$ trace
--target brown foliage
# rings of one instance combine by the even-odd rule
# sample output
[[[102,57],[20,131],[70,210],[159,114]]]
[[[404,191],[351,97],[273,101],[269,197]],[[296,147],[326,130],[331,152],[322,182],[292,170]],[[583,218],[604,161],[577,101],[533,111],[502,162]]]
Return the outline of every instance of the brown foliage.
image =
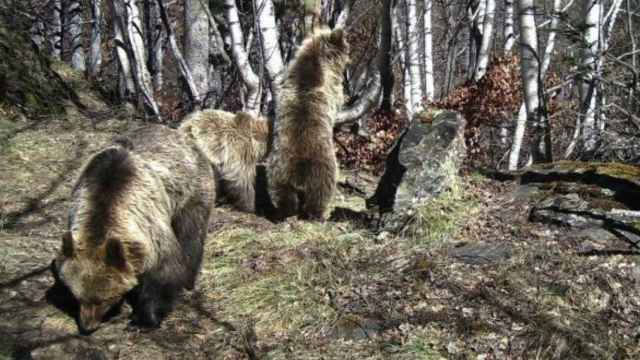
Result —
[[[341,166],[352,169],[361,169],[373,172],[377,174],[381,173],[384,169],[384,163],[389,149],[407,124],[407,119],[403,115],[396,113],[388,113],[377,111],[367,120],[368,124],[368,128],[370,136],[367,138],[349,131],[338,131],[334,137],[337,144],[337,155],[340,162]]]

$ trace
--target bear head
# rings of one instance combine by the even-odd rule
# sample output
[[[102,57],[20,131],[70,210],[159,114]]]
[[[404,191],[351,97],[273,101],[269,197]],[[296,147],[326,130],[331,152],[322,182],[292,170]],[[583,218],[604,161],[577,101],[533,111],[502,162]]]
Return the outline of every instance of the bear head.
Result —
[[[74,239],[70,231],[63,236],[62,249],[59,255],[54,261],[54,271],[59,281],[69,289],[79,303],[79,309],[77,321],[81,333],[87,334],[96,330],[109,310],[121,303],[125,295],[138,284],[135,268],[132,259],[141,259],[141,253],[134,244],[125,244],[121,239],[109,238],[96,246],[82,246],[78,244],[87,244],[86,239]]]

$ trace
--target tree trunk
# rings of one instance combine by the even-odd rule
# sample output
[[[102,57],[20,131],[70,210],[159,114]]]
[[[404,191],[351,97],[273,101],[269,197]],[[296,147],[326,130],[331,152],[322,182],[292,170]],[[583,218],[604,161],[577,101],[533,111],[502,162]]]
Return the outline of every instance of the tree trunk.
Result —
[[[505,0],[505,12],[504,29],[503,33],[504,35],[504,54],[508,55],[511,53],[513,46],[515,42],[514,21],[514,0]]]
[[[119,82],[118,86],[119,96],[121,100],[129,101],[133,101],[135,94],[135,86],[133,80],[129,58],[125,46],[124,37],[121,25],[121,21],[116,20],[117,16],[113,2],[110,0],[113,31],[113,37],[115,45],[114,48],[115,56],[117,60],[119,73],[118,82]]]
[[[247,89],[245,109],[248,113],[255,115],[259,114],[260,104],[260,80],[252,69],[244,45],[244,41],[236,4],[235,0],[224,0],[225,8],[225,15],[228,24],[232,42],[232,55],[236,66]]]
[[[405,60],[408,68],[410,83],[410,101],[408,107],[408,111],[410,118],[420,109],[422,98],[421,83],[419,47],[419,34],[417,18],[417,7],[416,0],[405,0],[407,8],[406,18],[407,22],[407,37],[406,35],[407,45],[406,56]]]
[[[263,59],[271,85],[272,101],[277,105],[278,91],[279,87],[283,79],[284,73],[284,66],[279,45],[279,37],[277,28],[274,8],[272,0],[255,0],[255,4],[257,11],[257,20],[260,31]]]
[[[533,0],[519,0],[520,21],[521,55],[521,75],[523,86],[523,94],[525,101],[527,113],[527,121],[532,125],[532,141],[531,145],[533,162],[536,163],[549,161],[551,157],[545,139],[546,118],[541,97],[542,92],[539,87],[543,86],[540,76],[540,66],[539,57],[537,54],[537,32],[535,18],[535,6]]]
[[[62,60],[62,4],[61,0],[51,0],[50,4],[50,8],[51,15],[50,20],[48,23],[48,28],[50,53],[53,58],[57,60]]]
[[[468,16],[469,22],[469,40],[468,63],[468,76],[471,80],[474,78],[478,67],[478,63],[483,36],[483,27],[486,10],[486,0],[473,0],[472,5],[469,10]]]
[[[509,155],[508,170],[513,171],[517,170],[519,164],[520,152],[524,135],[526,128],[527,113],[526,108],[525,102],[523,102],[520,107],[517,117],[512,146]]]
[[[71,48],[71,67],[80,71],[85,71],[86,66],[85,63],[85,56],[83,44],[83,17],[82,19],[83,12],[82,5],[80,0],[68,0],[67,17],[68,22],[66,27],[71,38],[70,44]]]
[[[407,33],[406,29],[407,29],[405,20],[406,10],[406,4],[403,0],[398,2],[394,9],[394,20],[392,25],[394,30],[393,33],[396,39],[397,46],[397,50],[399,54],[402,74],[402,81],[403,99],[408,112],[411,101],[411,83],[408,69],[406,41]]]
[[[160,92],[163,85],[163,68],[164,46],[166,39],[166,33],[163,29],[162,22],[158,5],[152,0],[145,0],[144,4],[145,12],[145,32],[148,57],[147,65],[152,81],[154,92]]]
[[[209,22],[205,5],[209,3],[202,0],[185,0],[184,7],[184,54],[186,63],[189,68],[199,96],[207,95],[209,83],[208,77],[209,65],[209,49],[210,39]],[[200,103],[203,99],[198,97],[197,102]]]
[[[102,51],[101,47],[102,43],[102,30],[101,25],[102,23],[101,0],[91,0],[91,15],[92,19],[91,30],[90,57],[89,56],[88,72],[89,76],[96,77],[100,71],[102,60]]]
[[[157,0],[156,4],[157,4],[167,37],[171,52],[178,66],[182,78],[186,85],[187,90],[187,94],[191,103],[191,108],[195,108],[200,105],[199,101],[201,98],[196,85],[189,68],[178,46],[167,14],[163,4],[162,0]]]
[[[115,21],[118,21],[122,32],[124,43],[121,44],[126,51],[129,61],[131,72],[138,97],[141,97],[144,105],[145,114],[156,120],[160,118],[160,111],[151,90],[151,81],[150,76],[145,64],[145,60],[144,43],[140,29],[142,29],[138,8],[134,0],[111,0],[115,16]]]
[[[432,12],[432,0],[424,0],[424,33],[423,31],[424,39],[424,65],[425,63],[424,75],[425,91],[424,95],[427,101],[433,101],[435,95],[433,71],[433,54],[432,49],[433,45],[432,40],[432,20],[431,16]]]
[[[601,25],[602,7],[601,0],[589,0],[584,3],[584,14],[585,22],[584,41],[585,47],[582,52],[581,67],[583,69],[582,80],[580,89],[581,109],[580,113],[582,126],[582,139],[583,149],[587,155],[595,150],[598,140],[598,132],[596,126],[596,121],[597,111],[596,104],[597,94],[598,60],[601,48],[602,23]]]
[[[478,61],[474,78],[475,81],[479,81],[485,74],[489,63],[489,59],[493,34],[493,28],[495,13],[495,0],[479,0],[482,1],[486,1],[485,6],[485,11],[482,25],[482,38],[480,48],[478,55]]]
[[[218,30],[216,20],[212,17],[210,17],[210,38],[210,44],[209,48],[210,52],[209,82],[209,92],[205,97],[203,107],[218,107],[224,96],[224,80],[226,72],[231,62],[224,49],[224,41]]]
[[[381,24],[381,37],[380,41],[381,47],[379,51],[383,53],[383,54],[379,69],[381,78],[382,94],[381,110],[388,112],[392,111],[393,100],[393,93],[394,81],[393,70],[391,61],[393,30],[392,21],[392,0],[383,0]]]

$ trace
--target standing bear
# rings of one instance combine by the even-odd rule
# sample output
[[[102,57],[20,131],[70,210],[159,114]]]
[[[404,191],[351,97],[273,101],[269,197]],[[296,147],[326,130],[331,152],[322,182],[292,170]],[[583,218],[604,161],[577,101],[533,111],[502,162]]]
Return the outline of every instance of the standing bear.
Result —
[[[342,74],[349,60],[348,55],[349,48],[344,31],[340,29],[332,30],[322,29],[317,31],[303,42],[289,66],[287,75],[281,87],[277,109],[278,113],[278,128],[273,154],[269,159],[268,176],[271,193],[281,218],[297,214],[302,219],[323,220],[336,189],[338,166],[333,138],[333,126],[339,110],[344,102],[342,80]]]
[[[230,202],[239,210],[253,213],[256,209],[256,168],[258,164],[266,155],[269,135],[269,124],[267,120],[261,117],[255,118],[249,114],[242,112],[236,114],[219,110],[204,110],[190,114],[180,125],[179,130],[192,138],[208,158],[215,172],[218,183],[218,194]]]
[[[171,309],[180,291],[193,288],[200,268],[209,219],[215,199],[215,181],[209,161],[196,145],[179,132],[156,124],[135,130],[128,137],[115,142],[96,154],[86,163],[73,189],[68,230],[63,236],[62,249],[52,266],[57,280],[68,288],[79,304],[78,325],[81,333],[90,333],[98,327],[109,310],[120,305],[125,298],[131,303],[133,310],[133,322],[141,327],[157,327]]]

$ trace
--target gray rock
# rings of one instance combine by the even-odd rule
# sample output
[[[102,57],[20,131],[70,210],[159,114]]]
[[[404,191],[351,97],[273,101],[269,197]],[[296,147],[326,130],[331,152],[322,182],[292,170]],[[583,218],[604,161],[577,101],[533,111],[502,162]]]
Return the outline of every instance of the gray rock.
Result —
[[[449,256],[454,258],[464,263],[472,265],[481,265],[496,264],[501,262],[510,258],[512,254],[511,246],[506,244],[476,244],[472,245],[468,245],[460,248],[454,248],[449,251]]]
[[[385,222],[398,224],[406,222],[406,218],[414,213],[415,207],[439,195],[450,188],[456,181],[460,165],[465,156],[464,129],[466,123],[462,116],[454,112],[445,111],[436,115],[431,124],[427,124],[415,121],[403,132],[392,149],[386,161],[385,171],[373,196],[367,199],[367,209],[377,209],[382,213],[394,212],[392,216],[386,218]]]

